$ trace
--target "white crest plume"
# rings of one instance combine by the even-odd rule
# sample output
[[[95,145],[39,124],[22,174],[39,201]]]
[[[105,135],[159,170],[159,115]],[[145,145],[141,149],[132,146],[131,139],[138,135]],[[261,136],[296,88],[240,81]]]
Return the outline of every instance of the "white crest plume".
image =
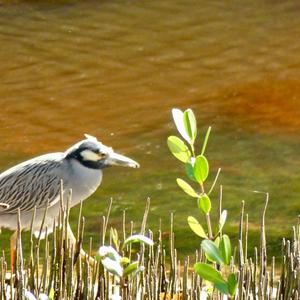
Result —
[[[84,134],[84,135],[86,138],[86,139],[96,142],[98,141],[97,138],[88,134]]]

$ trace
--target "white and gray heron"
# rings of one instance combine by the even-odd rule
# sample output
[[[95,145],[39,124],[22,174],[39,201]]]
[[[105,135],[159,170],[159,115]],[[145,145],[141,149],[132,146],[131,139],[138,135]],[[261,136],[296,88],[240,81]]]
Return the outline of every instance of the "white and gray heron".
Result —
[[[72,146],[64,152],[52,153],[36,157],[19,164],[7,170],[0,174],[0,227],[8,228],[15,231],[10,240],[12,267],[14,262],[17,236],[18,216],[19,209],[22,229],[27,230],[30,228],[34,210],[36,210],[36,215],[33,226],[33,232],[39,232],[44,215],[46,206],[48,206],[44,227],[52,228],[54,220],[58,217],[60,208],[61,180],[63,183],[63,195],[66,200],[71,189],[72,195],[71,207],[79,203],[87,198],[94,193],[101,183],[102,179],[103,169],[110,166],[116,165],[135,168],[139,167],[138,163],[131,159],[122,155],[115,153],[112,148],[105,146],[94,137],[89,135],[85,135],[86,139],[79,142]],[[68,224],[68,236],[73,243],[75,243],[75,238]]]

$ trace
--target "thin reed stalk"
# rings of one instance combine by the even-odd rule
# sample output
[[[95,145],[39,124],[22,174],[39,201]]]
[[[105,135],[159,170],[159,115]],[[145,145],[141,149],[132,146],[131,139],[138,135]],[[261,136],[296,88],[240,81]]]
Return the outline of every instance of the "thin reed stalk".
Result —
[[[180,299],[185,300],[201,300],[205,299],[225,300],[224,296],[219,292],[212,289],[195,273],[191,266],[195,262],[205,262],[206,258],[201,250],[196,250],[194,256],[179,260],[174,231],[175,215],[171,213],[169,242],[163,237],[160,224],[157,235],[147,228],[147,221],[150,208],[150,199],[146,203],[145,212],[141,221],[140,232],[155,240],[155,246],[141,245],[138,250],[130,244],[123,249],[118,249],[122,254],[130,259],[138,262],[143,271],[134,276],[126,278],[121,278],[108,272],[100,262],[90,263],[90,257],[93,256],[94,241],[90,239],[88,255],[81,255],[85,224],[85,220],[82,214],[82,203],[79,212],[77,228],[77,242],[73,245],[68,236],[68,227],[71,198],[71,192],[68,199],[61,199],[61,207],[59,215],[53,226],[53,234],[48,234],[48,228],[44,228],[44,220],[41,225],[38,237],[34,238],[31,225],[30,241],[31,245],[27,258],[23,254],[20,212],[18,218],[17,249],[17,261],[15,273],[8,279],[8,262],[3,252],[0,258],[0,300],[25,300],[26,293],[30,292],[36,296],[42,293],[53,296],[53,300],[89,299],[156,300]],[[300,289],[300,216],[297,225],[293,229],[293,236],[291,240],[282,239],[281,268],[274,258],[268,259],[267,242],[265,231],[265,222],[268,199],[267,195],[261,221],[261,236],[259,248],[255,248],[254,252],[248,249],[248,216],[245,212],[245,206],[243,202],[241,207],[239,239],[235,256],[231,258],[230,271],[237,270],[238,278],[238,289],[233,299],[238,300],[264,299],[277,300],[299,299]],[[115,230],[109,230],[109,219],[113,203],[110,201],[106,216],[103,216],[102,230],[100,230],[99,240],[101,245],[113,245]],[[134,233],[134,222],[127,222],[125,210],[122,214],[122,224],[121,233],[118,237],[117,245],[121,245],[127,237]],[[222,210],[222,197],[220,197],[220,214]],[[48,216],[46,208],[43,220]],[[35,220],[35,211],[32,220],[32,225]],[[42,232],[46,234],[42,240]],[[164,248],[169,243],[169,249]]]

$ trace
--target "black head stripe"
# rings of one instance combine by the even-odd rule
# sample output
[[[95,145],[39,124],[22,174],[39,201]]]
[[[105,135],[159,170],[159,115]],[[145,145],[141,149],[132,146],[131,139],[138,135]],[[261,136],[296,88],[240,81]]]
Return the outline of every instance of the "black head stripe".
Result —
[[[92,141],[86,140],[80,144],[77,148],[75,148],[67,154],[66,159],[74,159],[81,163],[83,166],[94,169],[101,169],[107,167],[104,163],[104,157],[102,160],[99,156],[99,160],[95,161],[85,159],[82,155],[82,152],[87,150],[99,154],[100,150],[99,144],[97,144]]]

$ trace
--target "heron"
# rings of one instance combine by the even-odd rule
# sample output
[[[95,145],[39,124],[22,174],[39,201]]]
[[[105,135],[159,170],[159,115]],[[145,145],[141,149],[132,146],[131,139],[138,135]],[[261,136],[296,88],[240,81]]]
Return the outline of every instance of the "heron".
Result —
[[[39,156],[16,165],[12,167],[0,174],[0,228],[7,228],[14,231],[10,239],[10,245],[11,265],[13,270],[16,254],[16,249],[18,221],[18,215],[20,215],[21,230],[27,230],[31,228],[34,233],[39,233],[42,222],[44,222],[44,228],[48,228],[50,233],[53,227],[53,223],[58,217],[60,209],[60,199],[62,194],[63,198],[67,198],[71,189],[72,193],[72,199],[70,205],[72,207],[86,199],[95,192],[101,183],[103,175],[103,169],[114,165],[135,168],[139,168],[139,164],[135,161],[127,157],[117,153],[110,147],[106,146],[91,135],[85,134],[85,139],[80,141],[73,145],[64,152],[51,153]],[[77,242],[68,223],[67,233],[72,244]],[[33,212],[35,212],[35,217],[32,225]],[[46,206],[47,208],[46,218],[44,218]]]

